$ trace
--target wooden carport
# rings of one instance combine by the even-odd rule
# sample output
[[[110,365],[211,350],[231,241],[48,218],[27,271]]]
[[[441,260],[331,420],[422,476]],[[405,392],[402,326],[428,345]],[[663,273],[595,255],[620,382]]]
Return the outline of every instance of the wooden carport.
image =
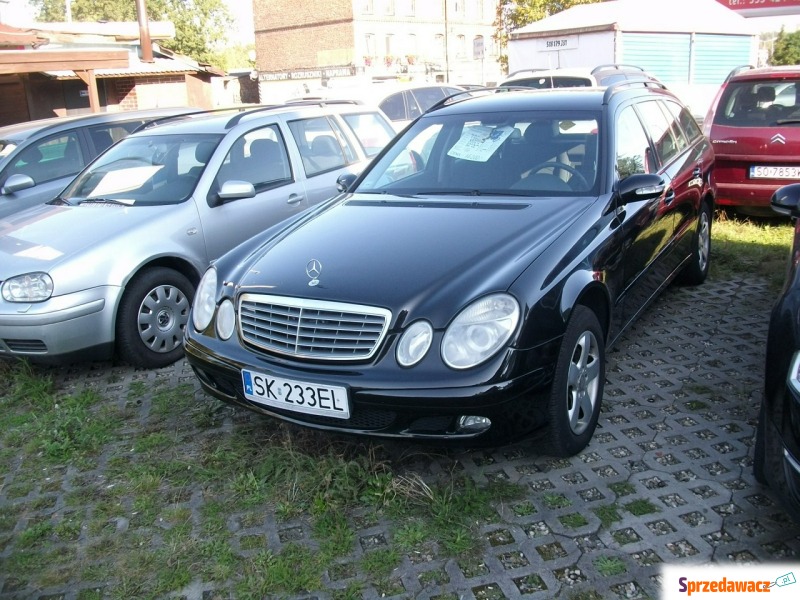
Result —
[[[20,75],[50,71],[72,70],[89,88],[89,105],[93,112],[100,112],[100,98],[97,92],[97,82],[94,74],[96,69],[127,69],[130,63],[127,50],[41,50],[35,47],[30,50],[0,50],[0,75]],[[8,27],[4,26],[0,33],[0,48],[9,46],[9,37],[5,31]],[[16,35],[11,39],[16,42],[14,46],[26,45],[21,36]],[[42,39],[31,35],[34,40]],[[32,46],[36,42],[28,42]]]

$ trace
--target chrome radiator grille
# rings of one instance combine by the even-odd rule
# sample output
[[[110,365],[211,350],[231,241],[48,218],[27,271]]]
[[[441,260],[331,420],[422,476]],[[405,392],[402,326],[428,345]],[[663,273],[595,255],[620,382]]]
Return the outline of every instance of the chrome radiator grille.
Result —
[[[385,309],[359,305],[246,293],[241,296],[238,309],[240,334],[246,343],[268,351],[297,357],[339,361],[368,359],[376,353],[387,331],[391,318],[391,312]]]

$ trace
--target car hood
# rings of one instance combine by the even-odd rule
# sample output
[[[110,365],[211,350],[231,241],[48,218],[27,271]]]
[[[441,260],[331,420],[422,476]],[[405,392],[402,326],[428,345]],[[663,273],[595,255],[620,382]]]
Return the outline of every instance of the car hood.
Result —
[[[140,227],[148,227],[159,219],[160,215],[175,209],[175,205],[167,206],[129,207],[101,204],[80,206],[40,205],[11,215],[0,221],[0,280],[19,274],[37,271],[50,271],[65,261],[73,259],[88,249],[96,249],[104,244],[113,245],[123,236]]]
[[[453,316],[453,312],[476,297],[494,291],[507,290],[515,280],[592,202],[592,198],[508,198],[424,200],[368,195],[354,195],[333,204],[273,239],[239,266],[241,289],[279,295],[380,306],[396,312],[407,311],[409,318],[422,313],[440,327]],[[320,271],[318,275],[309,267],[313,260]]]

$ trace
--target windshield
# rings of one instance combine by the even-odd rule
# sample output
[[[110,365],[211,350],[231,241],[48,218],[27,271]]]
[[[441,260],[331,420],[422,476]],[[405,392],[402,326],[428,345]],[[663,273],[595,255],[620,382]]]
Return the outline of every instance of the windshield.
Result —
[[[597,195],[598,115],[590,112],[537,112],[445,116],[432,114],[419,120],[395,141],[387,153],[373,165],[355,191],[363,193],[423,196],[444,194],[483,195],[562,196]]]
[[[93,163],[65,190],[60,200],[75,205],[85,202],[109,202],[130,205],[156,205],[180,203],[191,195],[207,163],[221,139],[220,135],[148,135],[128,137],[113,146]]]

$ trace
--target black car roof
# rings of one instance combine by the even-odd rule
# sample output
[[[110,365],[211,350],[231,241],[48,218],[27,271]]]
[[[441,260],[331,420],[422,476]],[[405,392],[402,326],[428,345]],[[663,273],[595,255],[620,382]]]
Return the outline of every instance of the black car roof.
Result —
[[[662,84],[645,79],[629,79],[604,87],[549,88],[545,89],[519,88],[519,89],[505,87],[498,91],[488,91],[484,93],[468,93],[452,96],[427,111],[442,114],[462,114],[466,112],[522,111],[529,110],[560,110],[595,111],[601,109],[603,104],[608,103],[612,97],[619,94],[634,95],[660,93],[673,96]]]

